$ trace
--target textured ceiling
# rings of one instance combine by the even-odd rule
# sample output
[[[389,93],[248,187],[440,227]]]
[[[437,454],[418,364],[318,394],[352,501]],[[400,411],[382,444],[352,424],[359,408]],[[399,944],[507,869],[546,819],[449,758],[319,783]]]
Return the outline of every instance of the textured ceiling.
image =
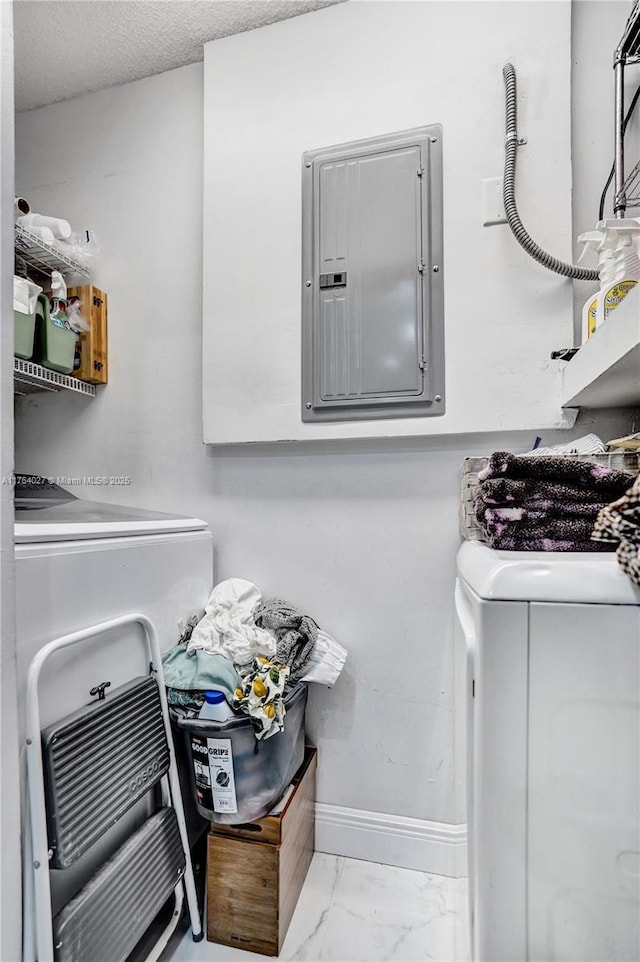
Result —
[[[204,42],[238,33],[315,10],[342,0],[14,0],[16,110],[26,110],[144,77],[202,60]]]

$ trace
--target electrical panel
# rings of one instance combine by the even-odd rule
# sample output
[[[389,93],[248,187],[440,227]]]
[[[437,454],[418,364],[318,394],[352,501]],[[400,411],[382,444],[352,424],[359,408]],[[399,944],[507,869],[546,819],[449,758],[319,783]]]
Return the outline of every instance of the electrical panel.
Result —
[[[442,128],[439,124],[309,152],[303,154],[302,395],[302,421],[320,422],[441,415],[445,414],[442,189]]]

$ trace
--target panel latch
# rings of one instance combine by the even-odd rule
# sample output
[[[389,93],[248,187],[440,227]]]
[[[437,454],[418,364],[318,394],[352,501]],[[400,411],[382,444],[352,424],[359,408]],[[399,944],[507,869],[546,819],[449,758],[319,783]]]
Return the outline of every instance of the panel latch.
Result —
[[[320,289],[342,287],[346,287],[347,283],[347,272],[333,273],[325,273],[320,275]]]

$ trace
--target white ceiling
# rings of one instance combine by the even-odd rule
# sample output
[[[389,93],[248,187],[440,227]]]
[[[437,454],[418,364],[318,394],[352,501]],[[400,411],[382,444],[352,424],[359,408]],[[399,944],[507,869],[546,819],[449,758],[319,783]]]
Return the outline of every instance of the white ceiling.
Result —
[[[14,0],[16,110],[25,110],[71,98],[80,94],[113,86],[202,60],[204,42],[242,32],[315,10],[342,0]]]

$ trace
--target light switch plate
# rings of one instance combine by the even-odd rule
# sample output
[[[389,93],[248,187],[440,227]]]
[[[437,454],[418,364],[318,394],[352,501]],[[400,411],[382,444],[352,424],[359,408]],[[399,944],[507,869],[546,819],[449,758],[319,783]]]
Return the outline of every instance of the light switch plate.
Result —
[[[483,226],[491,226],[507,223],[503,200],[503,177],[496,177],[492,178],[486,178],[481,181],[482,189],[482,206]]]

